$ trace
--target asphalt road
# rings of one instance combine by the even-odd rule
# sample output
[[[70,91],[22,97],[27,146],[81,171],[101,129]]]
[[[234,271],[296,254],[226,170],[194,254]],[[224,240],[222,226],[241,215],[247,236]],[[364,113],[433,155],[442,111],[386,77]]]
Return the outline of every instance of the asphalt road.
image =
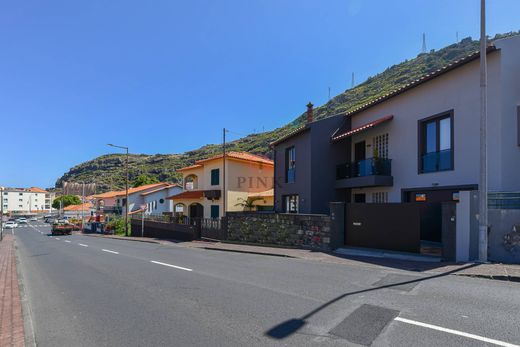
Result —
[[[323,263],[297,259],[204,250],[75,235],[54,237],[48,235],[50,227],[35,223],[14,230],[26,295],[36,343],[40,346],[352,346],[358,345],[391,346],[520,346],[520,284],[459,277],[450,275],[434,276],[391,269]]]

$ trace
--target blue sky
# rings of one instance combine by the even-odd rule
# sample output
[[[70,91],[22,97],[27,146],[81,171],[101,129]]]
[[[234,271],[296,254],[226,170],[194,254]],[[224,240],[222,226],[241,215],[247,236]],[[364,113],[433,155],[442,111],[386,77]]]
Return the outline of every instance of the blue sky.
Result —
[[[457,30],[460,37],[479,37],[479,0],[394,0],[195,0],[185,1],[169,0],[137,1],[133,0],[35,1],[0,0],[0,100],[1,144],[0,185],[52,187],[57,178],[76,164],[113,151],[106,143],[128,145],[133,153],[177,153],[220,141],[221,130],[224,126],[239,134],[276,128],[289,122],[304,111],[307,101],[319,105],[327,100],[329,86],[333,96],[350,87],[352,71],[360,82],[394,64],[417,55],[422,47],[422,33],[426,32],[428,49],[439,48],[455,42]],[[520,0],[488,0],[488,31],[490,35],[520,29]]]

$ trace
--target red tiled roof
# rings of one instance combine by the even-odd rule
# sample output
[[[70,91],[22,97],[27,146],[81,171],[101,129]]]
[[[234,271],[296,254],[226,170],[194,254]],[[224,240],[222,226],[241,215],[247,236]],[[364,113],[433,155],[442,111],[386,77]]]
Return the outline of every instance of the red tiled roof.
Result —
[[[93,207],[93,204],[89,202],[86,203],[77,205],[70,205],[62,209],[65,211],[83,211],[81,210],[87,211]]]
[[[30,192],[41,193],[46,193],[48,192],[40,188],[36,187],[32,187],[28,189]]]
[[[203,197],[204,192],[201,190],[194,190],[190,191],[185,191],[179,194],[168,197],[166,198],[171,200],[184,199],[199,199]]]
[[[160,187],[156,189],[151,190],[140,194],[142,196],[146,196],[153,193],[166,189],[167,189],[174,187],[182,187],[181,185],[177,184],[171,184],[171,185]]]
[[[158,183],[150,184],[128,189],[128,194],[132,194],[135,193],[152,188],[157,188],[167,186],[170,184],[162,182]],[[112,198],[120,196],[124,196],[126,194],[126,190],[122,190],[118,191],[114,191],[108,192],[101,194],[97,194],[92,197],[99,199],[106,198]]]
[[[273,165],[274,167],[274,163],[272,160],[262,156],[249,153],[245,152],[237,152],[231,151],[226,153],[226,158],[252,162],[259,163],[267,165]],[[183,171],[198,168],[203,166],[202,164],[206,162],[223,158],[223,154],[220,154],[209,158],[196,161],[194,165],[175,170],[178,171]]]
[[[351,130],[345,132],[338,135],[333,135],[332,140],[334,141],[342,139],[353,135],[360,132],[367,130],[380,124],[389,121],[393,119],[394,117],[393,115],[389,115],[378,119],[363,125]]]

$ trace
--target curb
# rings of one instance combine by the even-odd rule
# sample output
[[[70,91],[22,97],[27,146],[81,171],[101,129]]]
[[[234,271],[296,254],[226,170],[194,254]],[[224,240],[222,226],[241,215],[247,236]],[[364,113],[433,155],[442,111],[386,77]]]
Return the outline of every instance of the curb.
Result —
[[[296,257],[284,254],[275,253],[263,252],[248,251],[242,250],[238,250],[226,249],[211,247],[192,247],[190,248],[210,250],[226,252],[238,253],[251,254],[278,257],[291,258],[295,259],[299,257]]]
[[[24,326],[25,346],[36,346],[36,341],[34,327],[32,319],[32,313],[27,292],[23,275],[21,267],[21,260],[18,253],[18,247],[16,244],[16,239],[13,241],[15,249],[15,254],[16,268],[18,279],[19,288],[20,294],[20,300],[22,308],[22,314],[24,322]]]
[[[145,240],[129,239],[116,237],[112,237],[108,235],[104,235],[88,234],[81,234],[79,235],[85,236],[101,238],[104,238],[118,240],[130,241],[139,242],[149,243],[158,244],[162,244],[158,241],[152,240]]]
[[[498,276],[489,275],[471,274],[459,274],[455,273],[454,275],[458,276],[476,278],[501,281],[509,282],[520,283],[520,276],[496,275]]]

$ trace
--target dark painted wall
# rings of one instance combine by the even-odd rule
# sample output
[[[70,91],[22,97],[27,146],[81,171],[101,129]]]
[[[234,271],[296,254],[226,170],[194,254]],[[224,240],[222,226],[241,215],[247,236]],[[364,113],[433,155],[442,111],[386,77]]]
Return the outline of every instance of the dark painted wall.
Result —
[[[350,144],[348,140],[333,144],[330,140],[332,134],[344,122],[344,116],[335,116],[308,124],[309,129],[286,140],[276,145],[274,149],[276,183],[275,188],[275,212],[284,212],[283,195],[299,194],[299,213],[329,214],[329,203],[333,201],[344,201],[345,191],[337,191],[334,187],[336,179],[336,165],[350,160]],[[285,150],[294,145],[296,149],[296,176],[295,183],[285,183]]]
[[[299,194],[299,209],[300,213],[311,213],[311,192],[310,188],[311,180],[311,158],[310,154],[311,150],[311,128],[275,146],[274,150],[275,168],[275,212],[284,212],[284,205],[283,196],[295,194]],[[285,177],[286,173],[285,156],[286,149],[294,146],[296,153],[296,170],[294,183],[285,183]]]

